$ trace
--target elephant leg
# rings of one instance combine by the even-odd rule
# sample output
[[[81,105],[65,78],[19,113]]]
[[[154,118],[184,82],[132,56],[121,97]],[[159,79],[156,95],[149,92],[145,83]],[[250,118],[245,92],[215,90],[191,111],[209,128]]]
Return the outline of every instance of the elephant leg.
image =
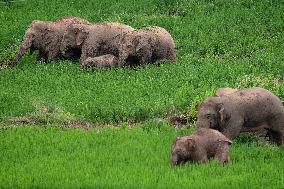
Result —
[[[129,55],[129,54],[122,50],[120,50],[118,57],[118,67],[130,66],[131,65],[127,65],[127,59]]]
[[[145,52],[145,53],[141,55],[140,60],[140,65],[148,64],[153,62],[151,58],[152,56],[152,52],[148,51],[149,52]]]
[[[237,137],[240,133],[243,126],[244,122],[243,118],[239,117],[234,117],[236,118],[231,118],[228,122],[226,126],[223,130],[222,133],[227,137],[232,140],[233,139]]]
[[[208,158],[206,150],[202,148],[201,150],[201,148],[197,149],[199,148],[195,149],[194,155],[193,153],[192,155],[192,161],[195,162],[199,162],[206,163],[208,162]]]
[[[176,54],[172,52],[169,52],[167,58],[165,59],[172,61],[176,61]]]
[[[205,156],[201,157],[200,162],[205,163],[209,162],[208,161],[208,159],[207,155],[203,155]]]
[[[268,135],[271,142],[277,144],[277,145],[281,145],[284,144],[284,132],[282,131],[274,131],[269,129],[268,131]]]
[[[45,63],[48,59],[47,54],[41,51],[40,50],[36,58],[37,61],[45,61]]]
[[[59,51],[55,49],[53,50],[48,52],[48,60],[57,60],[59,57]]]
[[[94,42],[90,48],[89,45],[90,44],[84,44],[82,47],[82,51],[80,59],[80,63],[82,68],[87,67],[88,67],[88,64],[93,64],[94,60],[93,58],[97,56],[98,55],[99,43],[95,42]]]
[[[227,142],[221,141],[218,145],[217,150],[216,148],[216,153],[214,158],[218,160],[221,164],[228,163],[229,161],[229,144]]]
[[[282,113],[277,116],[274,117],[274,119],[270,120],[268,124],[269,124],[269,127],[270,139],[278,145],[284,144],[284,107]]]

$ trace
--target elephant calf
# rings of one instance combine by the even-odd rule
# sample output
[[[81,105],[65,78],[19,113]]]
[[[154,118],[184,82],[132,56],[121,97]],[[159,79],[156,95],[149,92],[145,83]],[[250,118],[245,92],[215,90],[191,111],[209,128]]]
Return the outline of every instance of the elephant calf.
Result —
[[[34,20],[25,33],[24,37],[19,50],[15,58],[10,64],[11,66],[15,66],[19,60],[23,55],[27,49],[30,49],[31,54],[38,49],[39,53],[37,57],[37,60],[43,60],[47,61],[48,59],[51,60],[57,59],[61,57],[60,47],[64,32],[69,25],[77,23],[78,24],[89,24],[89,22],[83,19],[76,17],[70,16],[66,16],[58,19],[54,21],[44,21]],[[64,58],[71,59],[77,53],[73,53],[72,56],[66,57]]]
[[[230,139],[233,139],[238,136],[241,131],[251,131],[263,128],[268,130],[271,140],[279,145],[284,144],[284,108],[280,99],[276,95],[265,89],[255,87],[257,88],[240,89],[232,93],[215,97],[207,97],[199,106],[198,111],[197,128],[203,127],[215,129],[221,132]]]
[[[113,67],[117,67],[118,63],[118,58],[111,54],[107,54],[105,55],[99,56],[92,58],[93,57],[88,57],[85,61],[81,63],[82,68],[98,68]]]
[[[95,66],[99,62],[103,63],[101,60],[94,58],[105,55],[110,56],[108,55],[118,56],[119,40],[121,36],[125,33],[130,32],[134,30],[133,28],[127,25],[119,23],[111,22],[104,22],[102,23],[98,23],[89,25],[83,24],[74,24],[68,27],[64,34],[61,47],[60,48],[63,55],[64,56],[68,55],[70,49],[80,49],[82,52],[80,59],[80,64],[81,62],[82,67]],[[113,64],[107,60],[106,64],[100,64],[99,68],[100,67],[109,66],[109,64]]]
[[[215,158],[221,163],[227,163],[229,160],[229,146],[232,142],[220,132],[216,130],[204,128],[199,128],[197,131],[190,135],[185,136],[181,137],[177,137],[174,141],[172,146],[171,157],[171,162],[173,166],[189,161],[194,162],[207,162],[211,158]]]

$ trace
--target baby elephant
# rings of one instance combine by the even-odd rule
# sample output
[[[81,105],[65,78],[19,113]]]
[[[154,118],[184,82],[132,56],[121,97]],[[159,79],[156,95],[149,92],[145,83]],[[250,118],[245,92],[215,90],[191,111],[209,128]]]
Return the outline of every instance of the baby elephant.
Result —
[[[280,99],[275,95],[266,89],[254,87],[256,88],[240,89],[232,93],[215,97],[208,97],[199,105],[198,112],[197,127],[204,127],[218,130],[231,140],[238,136],[241,131],[250,131],[257,130],[261,128],[264,128],[268,130],[272,141],[280,145],[284,143],[284,108]]]
[[[92,58],[93,57],[88,57],[83,63],[82,61],[81,67],[84,68],[99,68],[112,67],[116,67],[118,63],[118,58],[111,54],[107,54],[105,55],[99,56]]]
[[[60,49],[64,57],[69,54],[69,50],[75,49],[79,49],[82,53],[81,52],[80,62],[82,67],[95,66],[98,61],[95,57],[99,57],[99,56],[111,54],[117,57],[119,49],[119,40],[121,36],[125,33],[130,32],[134,30],[133,28],[127,25],[119,23],[111,22],[105,22],[103,23],[98,23],[90,25],[82,24],[73,24],[67,28],[64,34],[62,42]],[[101,67],[104,67],[103,63]]]
[[[207,162],[211,158],[216,158],[221,164],[229,162],[229,146],[232,142],[220,132],[216,130],[204,128],[199,128],[197,131],[190,135],[185,136],[181,137],[177,137],[173,143],[172,147],[171,158],[171,162],[173,166],[175,166],[188,161],[195,162]]]

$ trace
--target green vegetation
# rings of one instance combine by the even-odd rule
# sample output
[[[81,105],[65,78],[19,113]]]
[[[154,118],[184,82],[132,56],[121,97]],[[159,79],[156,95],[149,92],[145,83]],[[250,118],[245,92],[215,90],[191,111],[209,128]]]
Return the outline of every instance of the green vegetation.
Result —
[[[217,0],[213,1],[203,0],[142,0],[133,2],[129,0],[117,1],[112,0],[90,1],[51,0],[47,1],[15,1],[0,1],[0,121],[4,122],[8,120],[26,117],[33,120],[33,126],[21,126],[0,124],[0,188],[119,188],[270,188],[282,188],[284,181],[284,148],[271,145],[263,145],[256,142],[241,143],[252,139],[239,139],[231,146],[231,163],[223,168],[214,161],[207,164],[188,164],[172,169],[169,164],[169,155],[171,143],[174,137],[181,134],[186,134],[193,129],[174,129],[163,120],[170,115],[186,112],[194,119],[197,104],[206,96],[212,95],[217,87],[236,87],[240,88],[256,86],[268,89],[277,94],[284,102],[284,0]],[[124,68],[97,70],[82,70],[78,61],[60,61],[47,64],[40,62],[35,63],[35,55],[26,54],[14,69],[7,69],[7,63],[15,56],[25,31],[32,20],[51,20],[66,15],[79,16],[93,22],[106,21],[115,21],[124,23],[137,28],[150,25],[157,25],[165,28],[171,33],[177,44],[177,62],[160,65],[149,65],[132,69]],[[86,130],[72,128],[68,129],[60,127],[60,120],[87,120],[93,124],[104,123],[109,127]],[[127,121],[144,122],[128,129]],[[120,122],[120,128],[114,128],[110,125]]]
[[[169,163],[170,148],[174,135],[188,132],[188,130],[183,130],[176,133],[174,129],[163,123],[155,124],[148,123],[132,128],[115,128],[111,127],[87,131],[79,129],[68,129],[64,130],[53,127],[44,128],[32,127],[1,129],[0,149],[3,154],[0,158],[1,164],[0,180],[1,186],[8,188],[93,188],[189,188],[240,188],[281,188],[283,184],[283,161],[284,149],[272,145],[244,144],[234,144],[231,149],[231,164],[222,167],[215,161],[205,164],[186,164],[180,167],[172,168]]]

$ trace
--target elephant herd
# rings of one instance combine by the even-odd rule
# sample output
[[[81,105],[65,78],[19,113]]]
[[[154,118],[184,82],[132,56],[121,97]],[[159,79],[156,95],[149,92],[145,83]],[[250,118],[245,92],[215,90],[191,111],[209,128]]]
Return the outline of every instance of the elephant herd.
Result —
[[[193,134],[176,138],[173,143],[171,154],[171,162],[173,166],[188,161],[194,161],[206,162],[211,158],[215,158],[221,163],[225,163],[229,161],[229,146],[232,142],[230,141],[240,135],[240,132],[256,131],[262,129],[267,130],[270,141],[279,145],[284,144],[284,107],[281,100],[275,95],[266,89],[256,87],[252,88],[240,89],[221,88],[216,91],[216,96],[211,96],[204,99],[200,104],[198,108],[197,121],[197,131]]]
[[[15,66],[26,50],[30,49],[30,54],[38,50],[37,60],[42,60],[44,61],[62,59],[80,59],[80,63],[83,68],[96,67],[94,68],[113,67],[119,67],[141,65],[167,60],[172,61],[176,60],[175,44],[173,39],[169,33],[164,29],[160,27],[147,27],[136,30],[128,25],[113,22],[91,23],[86,20],[76,17],[70,16],[66,16],[53,21],[33,21],[25,33],[24,38],[19,50],[10,66]],[[229,88],[221,88],[216,91],[216,96],[208,97],[198,106],[197,131],[190,135],[179,137],[175,139],[172,145],[171,158],[171,162],[174,166],[187,161],[197,161],[206,162],[211,158],[216,158],[222,163],[229,162],[229,146],[234,138],[238,136],[242,131],[256,131],[260,129],[266,129],[272,142],[280,145],[284,143],[284,108],[280,99],[268,90],[261,88],[233,89]]]
[[[176,57],[174,40],[171,36],[164,28],[158,27],[146,27],[136,30],[130,26],[124,24],[112,22],[91,23],[78,17],[66,16],[53,21],[44,21],[34,20],[26,31],[18,52],[10,64],[12,67],[15,66],[26,50],[30,49],[31,55],[34,51],[38,51],[37,60],[42,60],[44,61],[62,59],[80,59],[81,66],[85,68],[90,67],[100,68],[107,67],[117,67],[141,65],[166,60],[175,61]]]

